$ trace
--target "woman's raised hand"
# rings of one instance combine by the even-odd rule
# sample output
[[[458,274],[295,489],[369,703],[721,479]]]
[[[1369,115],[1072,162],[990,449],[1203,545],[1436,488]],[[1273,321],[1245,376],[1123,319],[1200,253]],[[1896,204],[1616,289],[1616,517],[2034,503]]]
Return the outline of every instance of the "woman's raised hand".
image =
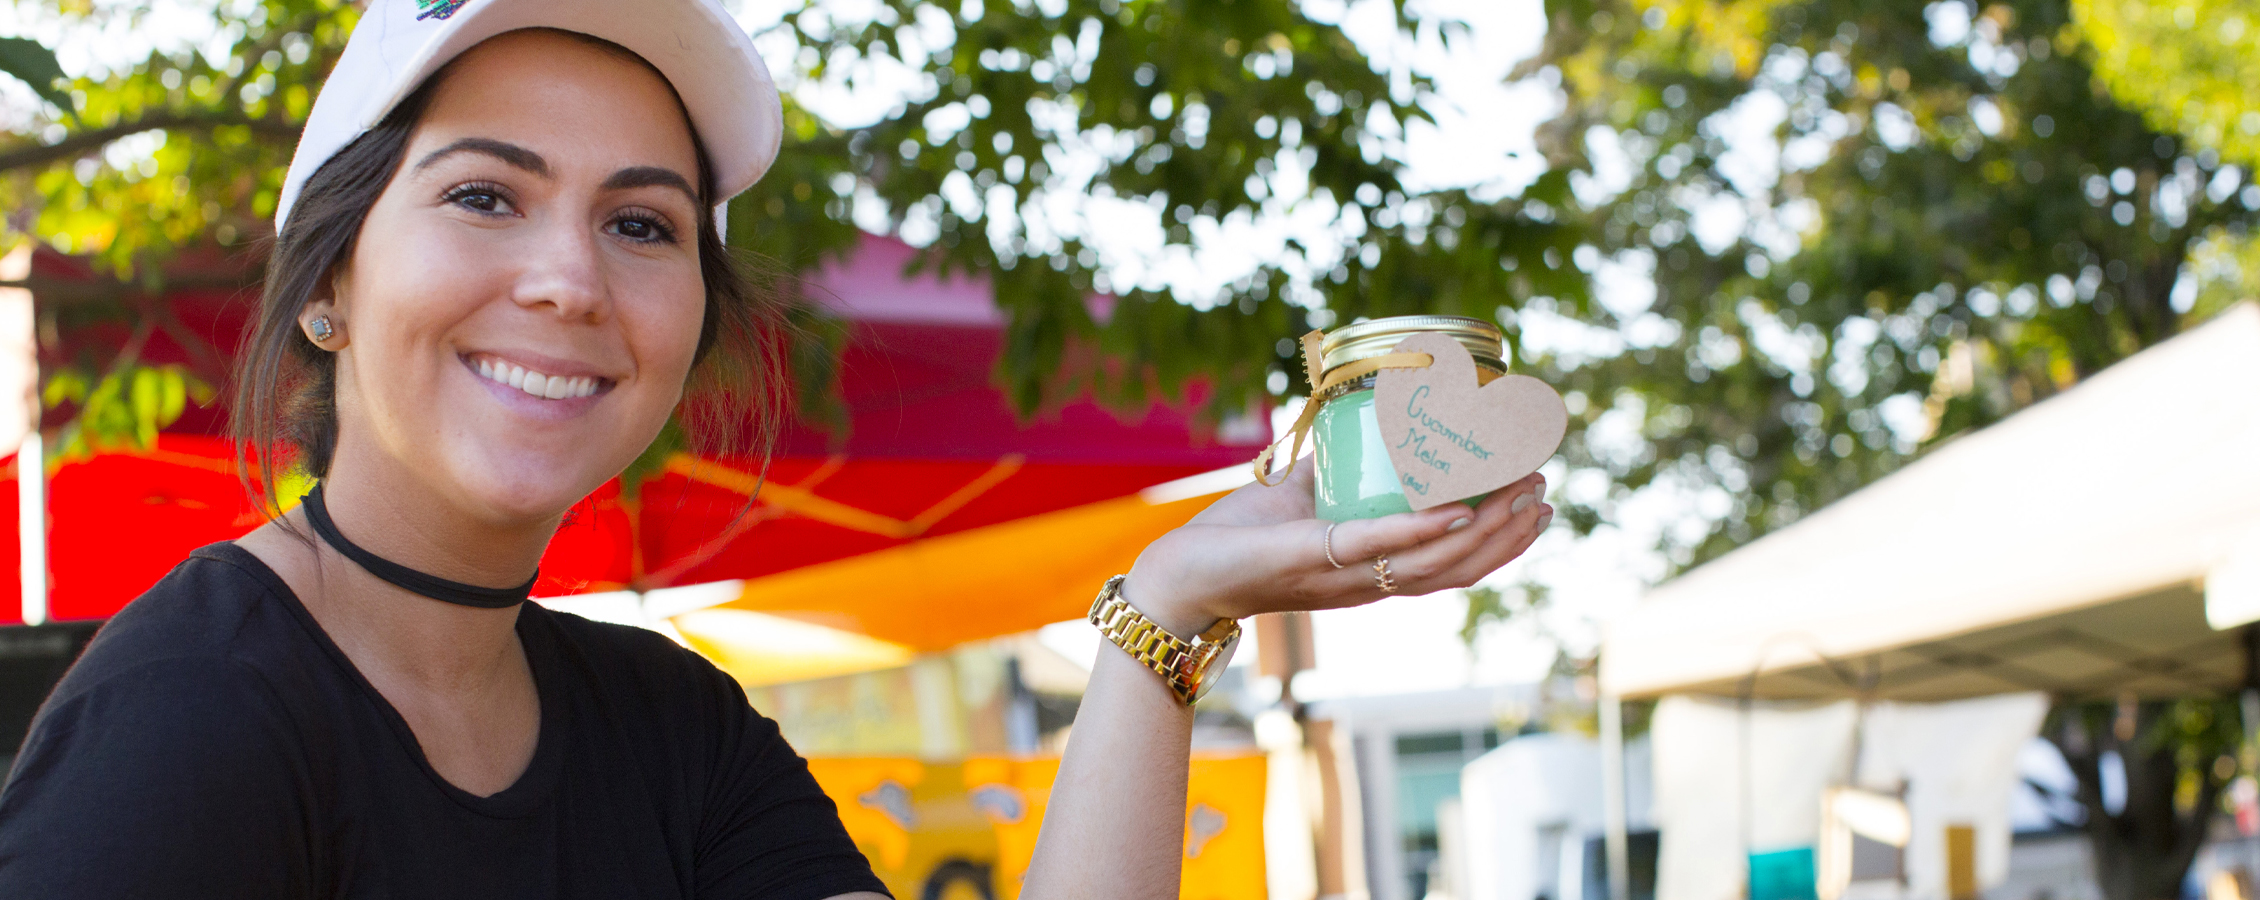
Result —
[[[1333,525],[1331,563],[1327,557],[1329,523],[1314,517],[1312,465],[1305,460],[1278,486],[1249,485],[1232,493],[1144,549],[1123,586],[1123,595],[1142,615],[1181,638],[1203,633],[1218,620],[1271,612],[1356,606],[1387,597],[1371,561],[1386,555],[1395,594],[1421,594],[1470,585],[1524,552],[1553,514],[1542,501],[1544,481],[1533,475],[1499,490],[1473,510],[1458,502],[1419,512]],[[1100,653],[1051,793],[1051,804],[1020,896],[1052,898],[1159,898],[1179,895],[1188,756],[1194,714],[1139,661],[1122,652]]]
[[[1242,618],[1260,613],[1358,606],[1395,594],[1418,595],[1470,585],[1522,554],[1552,519],[1553,509],[1542,501],[1545,480],[1536,473],[1496,491],[1473,510],[1457,502],[1422,511],[1340,523],[1331,533],[1332,563],[1327,556],[1329,522],[1314,517],[1312,463],[1305,459],[1278,486],[1248,485],[1222,498],[1185,525],[1152,542],[1139,557],[1124,586],[1125,598],[1160,626],[1183,637],[1198,633],[1219,618]],[[1373,561],[1384,556],[1395,591],[1385,592]]]

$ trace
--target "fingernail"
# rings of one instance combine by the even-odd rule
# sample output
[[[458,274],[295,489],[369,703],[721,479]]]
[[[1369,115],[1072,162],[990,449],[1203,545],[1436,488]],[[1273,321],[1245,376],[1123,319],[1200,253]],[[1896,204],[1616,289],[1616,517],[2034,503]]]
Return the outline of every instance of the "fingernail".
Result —
[[[1524,493],[1516,497],[1510,504],[1510,514],[1518,514],[1525,510],[1535,501],[1536,493],[1535,491]]]
[[[1537,530],[1542,532],[1548,527],[1553,519],[1554,515],[1553,510],[1548,510],[1539,517],[1537,524]]]
[[[1447,531],[1455,531],[1467,526],[1471,523],[1471,518],[1463,517],[1454,520],[1447,528]]]

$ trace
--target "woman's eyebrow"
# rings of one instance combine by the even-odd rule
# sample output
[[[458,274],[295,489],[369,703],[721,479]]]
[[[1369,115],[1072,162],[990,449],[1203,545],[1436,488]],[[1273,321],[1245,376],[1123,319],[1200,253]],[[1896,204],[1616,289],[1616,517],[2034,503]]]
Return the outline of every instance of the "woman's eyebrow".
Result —
[[[512,166],[538,176],[549,177],[550,169],[544,158],[532,150],[503,141],[487,138],[469,137],[457,140],[423,157],[415,166],[415,171],[420,171],[453,154],[461,152],[477,153],[490,156]]]
[[[696,205],[703,205],[698,193],[682,175],[671,169],[655,166],[635,166],[619,170],[609,177],[601,186],[603,190],[622,190],[653,186],[674,188],[680,191]]]

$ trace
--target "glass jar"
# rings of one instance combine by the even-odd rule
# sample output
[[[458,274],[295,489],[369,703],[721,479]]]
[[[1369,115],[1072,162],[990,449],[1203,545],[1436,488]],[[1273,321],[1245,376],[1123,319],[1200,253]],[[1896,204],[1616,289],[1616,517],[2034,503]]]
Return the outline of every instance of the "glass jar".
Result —
[[[1310,402],[1321,404],[1313,422],[1316,509],[1320,518],[1335,521],[1370,518],[1411,511],[1383,439],[1374,409],[1374,374],[1331,388]],[[1402,316],[1376,319],[1345,326],[1324,337],[1320,363],[1327,372],[1356,361],[1385,355],[1399,342],[1420,332],[1451,335],[1468,349],[1475,362],[1478,382],[1484,385],[1506,373],[1502,333],[1496,325],[1480,319],[1451,316]],[[1472,507],[1483,498],[1477,496],[1463,501]]]

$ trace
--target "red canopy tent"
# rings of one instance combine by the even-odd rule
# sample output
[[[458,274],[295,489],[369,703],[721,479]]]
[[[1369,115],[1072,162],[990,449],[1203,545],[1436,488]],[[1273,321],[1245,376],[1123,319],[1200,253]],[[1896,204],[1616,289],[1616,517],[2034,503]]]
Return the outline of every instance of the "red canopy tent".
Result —
[[[1260,416],[1204,434],[1180,406],[1156,404],[1127,420],[1084,398],[1031,422],[1020,422],[990,380],[1004,323],[982,282],[903,275],[917,251],[892,239],[868,236],[852,259],[814,274],[815,292],[852,330],[840,367],[850,426],[845,440],[803,427],[789,429],[753,506],[758,461],[677,458],[629,504],[610,483],[577,507],[545,556],[538,596],[748,579],[746,606],[825,620],[830,601],[781,599],[774,575],[819,570],[830,573],[825,590],[839,591],[841,572],[906,570],[847,566],[860,561],[899,563],[888,555],[947,538],[992,554],[1042,550],[994,529],[1062,513],[1061,526],[1106,533],[1107,548],[1088,562],[1110,564],[1200,505],[1139,503],[1134,495],[1151,485],[1243,463],[1271,436]],[[61,466],[48,484],[51,619],[106,618],[197,546],[234,537],[260,521],[239,488],[219,409],[193,409],[150,450],[111,453]],[[247,292],[206,291],[168,297],[188,328],[230,349],[253,305]],[[0,524],[0,597],[20,593],[13,525]],[[865,606],[834,622],[899,641],[916,629],[886,627],[884,613]],[[1004,622],[1022,627],[1073,616],[1076,610],[1049,597]],[[150,362],[188,361],[192,351],[159,332],[142,352]],[[35,267],[59,278],[73,275],[74,260],[42,255]],[[0,523],[14,523],[17,490],[0,486]],[[21,621],[12,604],[0,604],[0,621]]]

